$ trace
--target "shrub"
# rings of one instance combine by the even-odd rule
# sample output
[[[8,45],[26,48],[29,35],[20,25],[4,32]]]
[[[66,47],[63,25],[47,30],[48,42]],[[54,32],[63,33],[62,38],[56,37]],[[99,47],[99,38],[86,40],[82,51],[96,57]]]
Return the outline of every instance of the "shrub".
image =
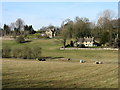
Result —
[[[11,48],[8,46],[4,46],[2,49],[2,56],[3,58],[7,58],[11,57]]]
[[[11,49],[11,48],[7,46],[8,47],[3,47],[2,52],[2,56],[3,58],[7,58],[11,57],[16,58],[29,59],[34,59],[42,57],[41,56],[41,47],[36,46],[38,47],[35,46],[31,48],[27,46],[23,46],[19,48],[18,47]]]
[[[16,48],[12,49],[12,57],[17,58],[30,59],[40,58],[41,56],[41,49],[42,48],[38,47],[35,46],[31,48],[27,46],[23,46],[20,48]]]
[[[85,45],[83,44],[81,44],[81,48],[85,48]]]
[[[70,41],[70,46],[73,47],[74,45],[73,41]]]
[[[16,38],[16,42],[19,43],[24,43],[25,41],[24,37],[22,36],[20,36]]]
[[[18,48],[13,48],[12,51],[12,57],[17,58],[21,58],[22,56],[22,48],[20,48],[16,47]]]
[[[80,48],[85,48],[85,45],[83,44],[79,45],[78,43],[77,47]]]
[[[27,34],[24,34],[24,38],[27,38]]]
[[[41,56],[41,47],[35,46],[31,48],[27,46],[24,46],[22,52],[22,58],[27,59],[34,59],[42,57]]]
[[[22,52],[22,58],[27,59],[32,59],[32,49],[31,48],[27,46],[23,46],[22,49],[23,49]]]
[[[71,47],[70,44],[68,44],[64,46],[66,47],[64,48]]]
[[[35,45],[32,49],[32,56],[35,60],[35,58],[40,58],[41,56],[41,47],[35,47]]]
[[[36,35],[36,38],[41,38],[41,36],[40,35]]]

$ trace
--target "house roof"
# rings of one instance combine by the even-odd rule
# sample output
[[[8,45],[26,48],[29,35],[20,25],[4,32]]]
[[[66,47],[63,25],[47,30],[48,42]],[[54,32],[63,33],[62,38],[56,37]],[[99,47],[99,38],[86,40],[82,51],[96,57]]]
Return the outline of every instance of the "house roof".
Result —
[[[94,40],[94,37],[84,37],[84,41],[85,41],[89,42]]]
[[[94,40],[94,37],[83,37],[85,38],[80,38],[76,41],[79,42],[84,42],[82,41],[87,42],[85,41],[89,42]]]
[[[50,31],[54,32],[55,30],[55,28],[47,28],[46,31]]]
[[[81,42],[85,41],[84,40],[84,38],[80,38],[76,41]]]

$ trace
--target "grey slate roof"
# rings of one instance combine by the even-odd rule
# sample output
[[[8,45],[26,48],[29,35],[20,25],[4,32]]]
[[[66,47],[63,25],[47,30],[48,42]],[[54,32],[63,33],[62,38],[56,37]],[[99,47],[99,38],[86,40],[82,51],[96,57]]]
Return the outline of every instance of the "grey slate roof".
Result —
[[[76,41],[79,42],[87,42],[85,41],[89,42],[94,40],[94,37],[83,37],[85,38],[80,38]]]

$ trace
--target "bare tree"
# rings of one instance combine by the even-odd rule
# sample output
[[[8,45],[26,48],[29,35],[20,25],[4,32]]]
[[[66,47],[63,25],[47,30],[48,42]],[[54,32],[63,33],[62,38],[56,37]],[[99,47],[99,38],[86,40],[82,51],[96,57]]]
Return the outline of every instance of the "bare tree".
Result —
[[[111,10],[107,10],[109,9],[106,10],[102,12],[102,17],[103,17],[109,20],[113,19],[115,17],[115,13]]]
[[[72,20],[68,19],[70,18],[66,19],[62,22],[61,26],[63,29],[64,25],[65,25]]]
[[[64,46],[65,49],[67,39],[70,38],[71,39],[72,38],[73,28],[73,21],[69,19],[67,19],[63,21],[61,25],[61,33],[60,31],[63,41],[62,42]]]
[[[15,23],[11,23],[10,25],[10,29],[14,31],[15,25]]]
[[[22,31],[24,30],[24,21],[20,18],[18,18],[15,23],[16,27],[20,32],[22,35]]]
[[[98,23],[97,21],[98,26],[99,26],[104,29],[107,29],[105,28],[109,29],[111,25],[111,20],[114,18],[115,14],[113,11],[107,9],[107,10],[104,11],[100,13],[100,15],[98,19]]]
[[[113,34],[112,36],[113,32],[112,22],[110,22],[114,19],[115,15],[116,14],[112,11],[110,10],[107,10],[103,11],[100,15],[98,19],[97,25],[102,29],[101,33],[104,33],[102,34],[109,32],[108,35],[109,33],[109,45],[111,46],[113,42],[113,36],[112,38]],[[105,36],[104,34],[103,36]],[[102,36],[102,38],[103,38],[103,37]]]

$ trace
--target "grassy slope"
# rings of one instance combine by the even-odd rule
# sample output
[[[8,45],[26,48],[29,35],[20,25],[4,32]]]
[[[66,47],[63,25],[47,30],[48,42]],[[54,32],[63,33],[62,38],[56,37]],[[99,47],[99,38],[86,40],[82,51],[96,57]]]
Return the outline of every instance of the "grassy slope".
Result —
[[[33,40],[32,42],[21,44],[17,44],[13,41],[3,41],[3,45],[8,45],[12,47],[12,48],[16,47],[20,47],[22,45],[28,45],[31,47],[34,45],[38,45],[42,47],[42,56],[45,57],[60,57],[71,58],[73,59],[69,62],[65,61],[58,60],[60,61],[51,61],[49,60],[45,62],[41,62],[33,60],[11,59],[3,59],[3,87],[54,87],[68,88],[70,87],[75,88],[85,87],[89,88],[94,87],[101,87],[99,88],[107,87],[111,87],[113,88],[118,86],[117,80],[118,76],[117,71],[118,71],[117,58],[117,51],[105,51],[83,50],[66,50],[60,51],[59,48],[61,45],[57,40],[51,39],[45,39],[47,40],[41,39],[43,40]],[[99,65],[93,64],[93,61],[95,61],[98,60],[103,61],[104,64]],[[83,59],[86,60],[86,63],[82,64],[79,63],[79,59]]]

